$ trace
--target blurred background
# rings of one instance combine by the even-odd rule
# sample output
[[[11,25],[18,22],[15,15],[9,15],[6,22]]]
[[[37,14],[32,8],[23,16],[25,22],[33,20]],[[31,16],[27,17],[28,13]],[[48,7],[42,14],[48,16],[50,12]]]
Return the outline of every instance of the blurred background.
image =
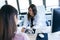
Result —
[[[18,15],[19,23],[18,21],[19,27],[22,27],[24,22],[24,18],[27,14],[28,12],[28,8],[30,4],[34,4],[38,7],[37,8],[40,6],[44,6],[45,10],[46,22],[46,24],[48,28],[45,30],[48,31],[48,39],[50,40],[58,40],[59,38],[58,37],[60,37],[60,36],[56,36],[57,32],[56,35],[55,33],[51,34],[51,29],[52,31],[51,27],[52,29],[52,23],[53,13],[53,9],[56,8],[60,8],[60,0],[0,0],[0,8],[4,5],[8,5],[8,4],[13,6],[14,7],[18,10]],[[57,37],[55,38],[54,36],[55,36]],[[46,29],[41,29],[44,30]],[[58,34],[60,35],[59,32]],[[42,7],[41,9],[43,9]],[[52,38],[53,36],[53,39]],[[45,40],[46,40],[46,39],[45,38]]]
[[[60,5],[60,0],[0,0],[0,9],[3,5],[8,4],[14,6],[18,11],[18,16],[19,20],[22,20],[23,21],[25,15],[27,14],[29,5],[31,4],[35,4],[37,6],[44,5],[45,9],[46,20],[47,22],[47,26],[51,26],[52,14],[52,8],[58,8]],[[22,21],[21,25],[22,27],[23,23]]]

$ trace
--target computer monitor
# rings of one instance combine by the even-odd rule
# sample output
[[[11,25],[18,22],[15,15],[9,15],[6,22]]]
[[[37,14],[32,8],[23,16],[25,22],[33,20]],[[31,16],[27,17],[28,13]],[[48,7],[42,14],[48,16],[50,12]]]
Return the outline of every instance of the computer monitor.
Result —
[[[60,8],[56,8],[54,9],[53,10],[53,15],[52,26],[52,33],[60,31]]]

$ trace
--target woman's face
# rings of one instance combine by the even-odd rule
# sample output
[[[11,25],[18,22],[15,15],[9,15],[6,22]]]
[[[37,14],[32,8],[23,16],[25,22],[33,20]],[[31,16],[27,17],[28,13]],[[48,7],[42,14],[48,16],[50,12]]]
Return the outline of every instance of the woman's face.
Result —
[[[16,14],[14,17],[16,25],[18,24],[18,17],[17,19]]]
[[[34,14],[31,7],[30,9],[29,7],[28,11],[31,16],[34,16]]]

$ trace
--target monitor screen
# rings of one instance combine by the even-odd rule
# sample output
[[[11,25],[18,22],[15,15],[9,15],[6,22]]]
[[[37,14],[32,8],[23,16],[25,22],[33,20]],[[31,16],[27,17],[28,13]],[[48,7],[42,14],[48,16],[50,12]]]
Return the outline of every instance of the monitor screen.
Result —
[[[60,31],[60,8],[57,8],[53,9],[53,16],[52,27],[52,33],[59,31]]]

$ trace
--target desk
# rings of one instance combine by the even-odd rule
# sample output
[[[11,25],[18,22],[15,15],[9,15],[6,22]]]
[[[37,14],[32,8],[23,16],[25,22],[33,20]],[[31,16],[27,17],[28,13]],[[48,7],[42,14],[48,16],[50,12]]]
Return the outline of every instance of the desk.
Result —
[[[54,33],[49,33],[48,35],[48,39],[51,40],[60,40],[60,32],[56,32]]]
[[[36,40],[37,34],[38,33],[51,33],[51,27],[42,27],[38,29],[36,29],[36,33],[34,34],[27,34],[30,39],[31,40]],[[22,27],[18,27],[17,29],[17,33],[21,32]],[[41,30],[41,31],[40,32],[40,30]]]
[[[49,28],[42,28],[43,33],[44,31],[48,33],[48,40],[60,40],[60,32],[52,33],[51,32],[51,27],[47,27]],[[35,40],[37,36],[37,34],[39,30],[36,30],[38,31],[34,34],[27,34],[30,39],[31,40]],[[18,27],[17,29],[17,33],[21,32],[22,27]],[[50,33],[49,31],[50,29]],[[46,30],[45,31],[45,29],[46,29]]]

